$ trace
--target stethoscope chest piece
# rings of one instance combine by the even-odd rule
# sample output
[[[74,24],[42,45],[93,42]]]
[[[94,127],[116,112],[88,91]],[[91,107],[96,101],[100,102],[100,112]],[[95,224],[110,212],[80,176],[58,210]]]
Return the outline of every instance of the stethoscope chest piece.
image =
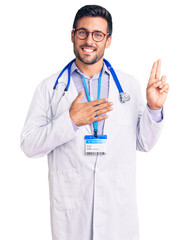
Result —
[[[130,100],[130,95],[128,93],[122,92],[121,92],[119,96],[120,96],[120,99],[121,103],[124,103]]]

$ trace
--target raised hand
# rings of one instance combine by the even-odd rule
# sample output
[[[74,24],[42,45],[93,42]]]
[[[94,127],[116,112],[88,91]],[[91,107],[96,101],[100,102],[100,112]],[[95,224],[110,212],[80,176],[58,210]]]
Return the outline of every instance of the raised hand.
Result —
[[[114,109],[112,107],[113,103],[108,101],[108,99],[101,99],[89,102],[83,103],[81,103],[81,101],[84,96],[84,91],[81,91],[72,104],[69,111],[70,117],[75,124],[75,125],[79,126],[86,125],[93,123],[93,122],[103,120],[107,118],[108,117],[107,115],[99,116],[98,115],[104,114]]]
[[[153,64],[149,80],[146,92],[147,96],[147,101],[149,108],[153,110],[157,110],[162,108],[167,98],[168,93],[169,89],[169,85],[166,83],[167,77],[163,75],[160,80],[161,68],[161,60],[159,60]]]

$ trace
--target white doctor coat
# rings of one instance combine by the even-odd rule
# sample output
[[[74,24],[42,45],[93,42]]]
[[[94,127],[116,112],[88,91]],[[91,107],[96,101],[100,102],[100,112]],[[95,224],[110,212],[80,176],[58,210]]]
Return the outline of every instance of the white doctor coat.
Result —
[[[69,114],[69,109],[73,101],[78,96],[72,79],[69,90],[60,101],[56,114],[55,119],[51,121],[44,117],[49,106],[52,95],[53,87],[58,75],[58,73],[45,80],[37,87],[22,133],[21,140],[21,148],[28,157],[40,157],[48,154],[50,200],[51,214],[52,236],[53,240],[139,240],[139,232],[136,199],[136,149],[143,151],[149,151],[156,142],[160,134],[163,122],[157,123],[152,120],[146,106],[144,106],[138,82],[131,76],[117,71],[118,78],[122,86],[131,95],[131,101],[124,103],[120,103],[118,91],[112,77],[110,77],[109,98],[114,104],[114,110],[108,113],[109,117],[105,122],[104,128],[104,132],[108,137],[107,154],[99,156],[89,156],[85,154],[84,136],[91,134],[90,125],[80,127],[75,133]],[[67,83],[67,70],[58,81]],[[61,96],[64,87],[60,85],[56,92],[56,96]],[[56,102],[60,97],[55,98],[55,103],[52,104],[52,112],[56,107]]]

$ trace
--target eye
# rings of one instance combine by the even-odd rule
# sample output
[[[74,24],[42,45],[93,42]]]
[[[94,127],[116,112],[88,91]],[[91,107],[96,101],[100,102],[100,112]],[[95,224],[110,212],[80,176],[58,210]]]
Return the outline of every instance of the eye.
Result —
[[[94,36],[97,38],[103,38],[104,35],[100,32],[94,32]]]
[[[78,33],[80,36],[84,36],[88,33],[84,30],[79,30]]]

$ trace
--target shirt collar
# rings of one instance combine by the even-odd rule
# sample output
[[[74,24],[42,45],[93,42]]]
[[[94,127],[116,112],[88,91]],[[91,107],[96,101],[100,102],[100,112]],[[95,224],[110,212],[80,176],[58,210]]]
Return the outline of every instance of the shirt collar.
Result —
[[[74,61],[71,67],[71,75],[75,72],[79,73],[80,75],[81,73],[77,66],[76,67],[75,61]],[[106,73],[106,74],[110,75],[110,72],[105,63],[103,63],[103,65],[102,74]]]

